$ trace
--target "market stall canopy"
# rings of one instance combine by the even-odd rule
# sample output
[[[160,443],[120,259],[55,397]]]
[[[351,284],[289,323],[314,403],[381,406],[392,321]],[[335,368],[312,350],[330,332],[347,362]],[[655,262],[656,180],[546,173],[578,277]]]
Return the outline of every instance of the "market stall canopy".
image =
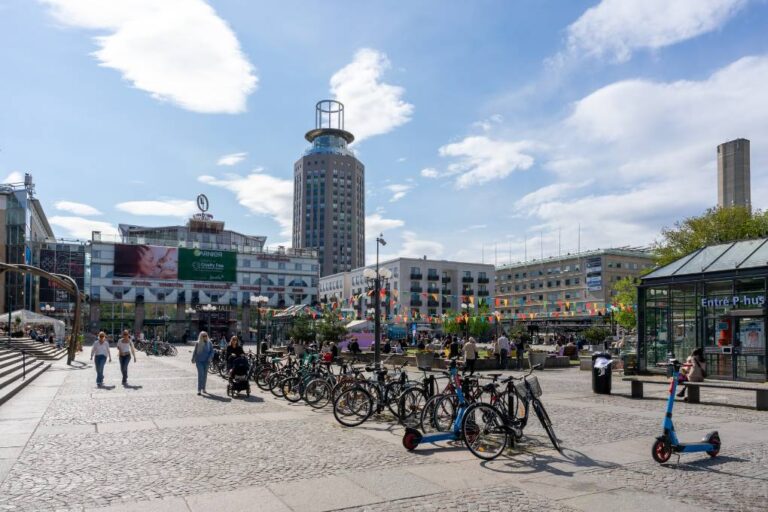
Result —
[[[18,324],[24,329],[28,328],[43,327],[53,329],[56,338],[64,339],[65,333],[65,323],[60,320],[27,310],[18,310],[11,313],[11,320],[12,324]],[[7,323],[8,315],[0,315],[0,322]],[[20,321],[15,320],[19,317]]]
[[[349,332],[372,332],[374,328],[373,322],[363,319],[359,320],[355,320],[348,323],[346,327]]]

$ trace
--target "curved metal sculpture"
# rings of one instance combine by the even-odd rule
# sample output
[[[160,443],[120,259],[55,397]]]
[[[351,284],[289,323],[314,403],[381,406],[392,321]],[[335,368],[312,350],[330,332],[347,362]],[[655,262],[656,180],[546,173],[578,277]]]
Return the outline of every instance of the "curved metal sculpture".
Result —
[[[5,273],[9,271],[25,274],[28,273],[45,278],[58,284],[75,297],[75,305],[67,357],[67,364],[71,364],[74,361],[76,353],[81,321],[81,305],[85,300],[85,296],[80,290],[75,280],[69,276],[51,273],[30,265],[22,264],[11,264],[0,262],[0,278],[4,277]]]

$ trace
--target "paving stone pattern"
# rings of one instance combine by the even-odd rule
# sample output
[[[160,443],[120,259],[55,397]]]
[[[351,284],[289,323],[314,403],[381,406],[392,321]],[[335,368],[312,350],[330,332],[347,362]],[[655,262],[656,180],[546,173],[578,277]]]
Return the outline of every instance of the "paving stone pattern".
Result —
[[[346,512],[501,512],[534,511],[571,512],[577,510],[563,504],[557,503],[512,487],[497,487],[470,489],[449,493],[430,494],[421,497],[398,500],[352,508],[337,509]]]
[[[678,465],[674,454],[669,463],[662,465],[652,462],[637,463],[611,469],[592,471],[590,475],[603,476],[612,484],[620,485],[650,493],[661,494],[698,506],[703,510],[716,510],[720,512],[764,512],[768,507],[768,442],[753,446],[730,447],[715,458],[699,454],[682,455]]]

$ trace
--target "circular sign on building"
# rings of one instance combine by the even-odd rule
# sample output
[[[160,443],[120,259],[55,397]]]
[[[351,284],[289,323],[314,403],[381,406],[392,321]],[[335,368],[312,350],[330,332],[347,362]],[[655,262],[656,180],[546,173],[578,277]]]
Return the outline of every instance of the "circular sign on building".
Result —
[[[209,202],[207,196],[203,194],[201,194],[197,196],[197,206],[203,214],[204,213],[209,209]]]

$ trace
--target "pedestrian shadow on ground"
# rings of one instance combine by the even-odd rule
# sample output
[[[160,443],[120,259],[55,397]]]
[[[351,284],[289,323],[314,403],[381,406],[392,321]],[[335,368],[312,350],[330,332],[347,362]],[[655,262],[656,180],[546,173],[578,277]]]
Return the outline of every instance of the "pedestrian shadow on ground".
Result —
[[[77,370],[82,370],[86,369],[91,368],[91,365],[85,362],[74,360],[67,367],[68,369]]]
[[[97,386],[97,389],[108,390],[106,391],[114,390],[116,386],[114,385],[104,385],[100,386]]]
[[[123,388],[127,389],[136,390],[143,389],[143,386],[139,385],[135,385],[125,384],[124,383]]]
[[[201,396],[209,400],[220,402],[231,402],[232,400],[230,397],[226,396],[222,396],[209,393],[207,393]]]
[[[580,471],[587,469],[602,469],[615,468],[618,464],[596,460],[583,453],[573,449],[563,448],[562,452],[556,453],[521,451],[510,452],[509,450],[503,455],[494,461],[485,461],[481,463],[483,467],[492,471],[511,474],[529,474],[546,473],[551,475],[572,477],[578,470],[563,469],[563,463],[575,466]]]

